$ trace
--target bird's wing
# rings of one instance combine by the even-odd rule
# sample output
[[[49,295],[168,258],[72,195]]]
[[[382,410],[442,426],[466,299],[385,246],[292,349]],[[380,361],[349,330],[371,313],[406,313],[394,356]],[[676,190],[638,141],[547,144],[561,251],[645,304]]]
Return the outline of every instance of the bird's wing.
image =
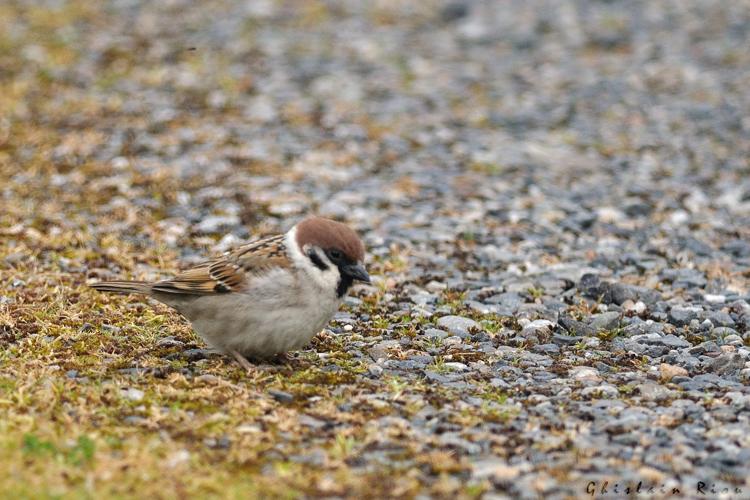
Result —
[[[254,276],[260,276],[276,268],[291,268],[291,263],[287,255],[284,240],[284,235],[276,235],[251,243],[239,247],[229,252],[220,258],[199,264],[180,273],[175,278],[154,283],[151,288],[152,292],[174,294],[199,295],[217,294],[235,292],[243,290]]]

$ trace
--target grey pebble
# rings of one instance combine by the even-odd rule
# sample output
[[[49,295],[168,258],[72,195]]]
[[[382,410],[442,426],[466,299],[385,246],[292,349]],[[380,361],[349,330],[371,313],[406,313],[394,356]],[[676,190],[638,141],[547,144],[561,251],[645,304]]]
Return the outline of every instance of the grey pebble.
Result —
[[[469,318],[462,317],[460,316],[451,315],[447,316],[443,316],[437,320],[437,324],[439,327],[447,329],[452,334],[462,336],[467,336],[470,329],[477,329],[481,326],[477,322]]]
[[[290,403],[294,401],[294,396],[290,393],[279,390],[274,389],[270,389],[266,392],[277,401],[281,403]]]

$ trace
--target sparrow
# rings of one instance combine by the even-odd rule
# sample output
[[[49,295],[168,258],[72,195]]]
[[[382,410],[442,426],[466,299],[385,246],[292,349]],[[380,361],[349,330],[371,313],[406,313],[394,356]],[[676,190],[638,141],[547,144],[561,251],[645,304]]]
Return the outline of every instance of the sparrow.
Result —
[[[301,221],[284,234],[275,235],[238,247],[219,258],[201,263],[178,274],[174,278],[155,282],[133,281],[112,281],[89,284],[98,291],[129,294],[136,293],[151,297],[175,309],[190,321],[193,328],[209,346],[236,359],[244,368],[251,370],[252,366],[247,359],[268,358],[304,347],[332,318],[355,280],[369,284],[370,278],[363,264],[365,249],[358,235],[345,224],[317,216],[311,216]]]

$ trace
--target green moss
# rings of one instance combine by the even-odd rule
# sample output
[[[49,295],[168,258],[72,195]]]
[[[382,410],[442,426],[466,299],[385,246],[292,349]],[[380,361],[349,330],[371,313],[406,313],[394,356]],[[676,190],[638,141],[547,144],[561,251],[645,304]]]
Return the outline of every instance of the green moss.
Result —
[[[532,287],[527,290],[527,293],[534,299],[540,299],[543,297],[544,293],[544,288],[540,287]]]
[[[433,371],[439,374],[443,374],[448,373],[452,370],[445,364],[446,362],[442,356],[437,356],[430,365],[427,366],[427,370]]]
[[[494,402],[500,404],[505,404],[508,398],[508,394],[503,391],[496,389],[492,388],[480,394],[481,398],[487,401]]]
[[[514,406],[504,405],[497,405],[488,403],[484,403],[481,407],[481,415],[483,420],[498,423],[506,423],[516,418],[520,412],[520,409]]]
[[[611,341],[622,333],[623,329],[621,328],[614,328],[609,330],[602,330],[597,333],[598,338],[604,341]]]

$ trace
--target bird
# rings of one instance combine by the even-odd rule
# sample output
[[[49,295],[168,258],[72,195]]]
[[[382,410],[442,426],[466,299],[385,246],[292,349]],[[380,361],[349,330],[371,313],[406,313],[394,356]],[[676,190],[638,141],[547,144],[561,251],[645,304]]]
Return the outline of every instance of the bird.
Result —
[[[249,372],[254,368],[247,358],[256,360],[284,356],[286,352],[303,348],[332,319],[354,282],[370,283],[371,279],[364,265],[365,247],[356,232],[343,223],[318,216],[308,216],[285,233],[270,236],[240,246],[215,259],[206,261],[179,273],[174,278],[154,282],[138,281],[107,281],[88,285],[97,291],[127,294],[142,294],[172,307],[189,320],[194,330],[210,347],[233,358]]]

